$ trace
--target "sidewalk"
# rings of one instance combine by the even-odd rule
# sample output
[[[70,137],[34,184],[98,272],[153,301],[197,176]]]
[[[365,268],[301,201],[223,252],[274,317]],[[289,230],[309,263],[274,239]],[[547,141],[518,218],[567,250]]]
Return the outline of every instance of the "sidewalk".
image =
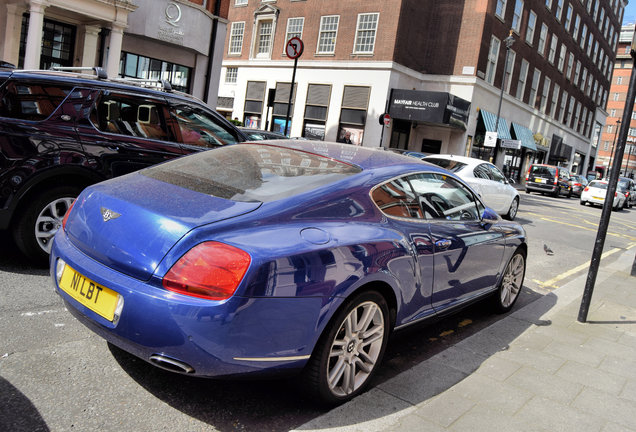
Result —
[[[636,431],[636,277],[630,275],[636,249],[624,251],[614,263],[600,267],[588,316],[588,323],[580,324],[577,318],[587,273],[433,357],[370,390],[359,397],[299,427],[298,431],[489,431],[603,431]]]

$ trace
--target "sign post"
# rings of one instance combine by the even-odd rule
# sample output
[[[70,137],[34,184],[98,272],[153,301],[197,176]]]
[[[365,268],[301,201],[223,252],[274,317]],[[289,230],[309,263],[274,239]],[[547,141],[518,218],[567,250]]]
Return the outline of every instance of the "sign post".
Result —
[[[297,37],[293,37],[286,43],[286,54],[289,58],[294,59],[294,64],[291,84],[290,89],[289,101],[288,103],[286,117],[284,134],[287,136],[289,127],[290,116],[290,112],[294,90],[295,79],[297,67],[298,58],[302,55],[304,49],[304,45],[301,39]]]

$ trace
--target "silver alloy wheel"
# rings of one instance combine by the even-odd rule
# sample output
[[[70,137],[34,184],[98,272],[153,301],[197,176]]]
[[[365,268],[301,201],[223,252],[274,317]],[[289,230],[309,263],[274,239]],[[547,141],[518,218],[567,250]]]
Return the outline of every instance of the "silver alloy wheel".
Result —
[[[41,210],[37,217],[34,230],[35,230],[35,237],[40,248],[48,254],[51,249],[51,243],[54,236],[62,225],[63,218],[75,199],[74,197],[62,197],[51,202]]]
[[[502,308],[508,308],[514,303],[521,289],[523,281],[525,268],[524,263],[524,256],[518,252],[511,260],[506,268],[502,281],[500,295],[500,300]]]
[[[382,350],[385,325],[382,310],[375,302],[367,301],[360,304],[349,313],[340,326],[335,336],[331,346],[327,368],[327,381],[330,391],[336,396],[345,396],[352,393],[363,385],[375,367]]]
[[[518,210],[519,204],[519,200],[515,198],[512,202],[508,214],[510,220],[514,220],[514,219],[516,216]]]

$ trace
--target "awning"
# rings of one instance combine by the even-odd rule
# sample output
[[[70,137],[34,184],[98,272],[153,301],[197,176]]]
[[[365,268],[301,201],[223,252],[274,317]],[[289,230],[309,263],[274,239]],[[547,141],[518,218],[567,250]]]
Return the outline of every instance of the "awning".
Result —
[[[492,132],[496,131],[497,116],[481,108],[479,112],[484,123],[486,130]],[[500,139],[512,139],[507,121],[502,117],[499,118],[498,137]]]
[[[513,132],[518,140],[520,140],[522,147],[526,147],[528,149],[533,151],[537,151],[537,147],[534,139],[534,135],[531,130],[524,126],[518,124],[512,121]]]

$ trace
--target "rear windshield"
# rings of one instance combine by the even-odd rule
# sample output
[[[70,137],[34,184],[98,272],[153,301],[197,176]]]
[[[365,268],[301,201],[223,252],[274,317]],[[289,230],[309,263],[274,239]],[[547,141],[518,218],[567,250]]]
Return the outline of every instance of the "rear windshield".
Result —
[[[531,169],[530,173],[535,176],[537,176],[554,177],[556,173],[556,168],[548,166],[540,166],[534,165]]]
[[[238,144],[199,153],[142,170],[142,175],[198,192],[230,200],[248,202],[269,202],[293,196],[337,181],[361,171],[360,168],[322,156],[292,149],[258,144]]]
[[[424,161],[429,162],[441,167],[449,171],[456,173],[466,166],[466,164],[458,161],[440,158],[425,158]]]
[[[589,187],[594,188],[596,188],[606,190],[608,186],[609,185],[605,182],[593,181],[591,183],[590,181]]]

